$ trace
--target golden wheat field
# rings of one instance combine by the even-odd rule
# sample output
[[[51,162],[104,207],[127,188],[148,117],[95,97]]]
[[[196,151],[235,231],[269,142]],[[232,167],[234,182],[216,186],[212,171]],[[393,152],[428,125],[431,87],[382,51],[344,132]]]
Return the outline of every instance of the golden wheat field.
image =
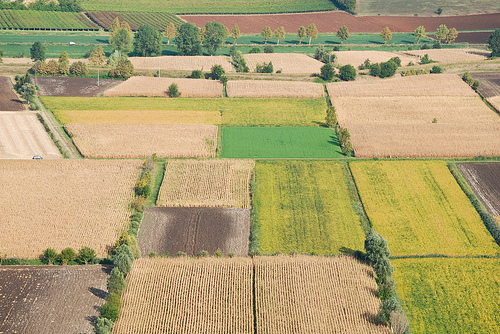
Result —
[[[163,181],[159,193],[157,205],[169,207],[175,206],[190,207],[222,207],[251,208],[250,197],[250,179],[255,163],[253,160],[219,160],[183,161],[171,160],[167,162]]]
[[[48,246],[59,252],[68,246],[76,250],[85,246],[93,248],[100,257],[106,256],[110,247],[114,244],[122,229],[127,228],[130,213],[128,208],[134,197],[133,187],[139,172],[140,161],[122,160],[118,161],[102,160],[5,160],[0,162],[0,199],[0,212],[0,224],[2,228],[0,235],[0,253],[12,257],[38,258]]]
[[[404,54],[411,56],[422,57],[427,53],[430,59],[436,62],[473,62],[485,60],[490,56],[491,52],[484,50],[470,48],[472,49],[433,49],[419,50],[405,51]]]
[[[163,56],[161,57],[130,57],[129,59],[136,70],[153,70],[157,71],[159,67],[162,70],[185,70],[183,71],[202,70],[209,73],[213,65],[221,65],[227,73],[231,70],[231,66],[229,62],[229,58],[225,56]]]
[[[407,66],[411,62],[416,63],[420,60],[418,57],[403,55],[398,53],[383,51],[342,51],[340,52],[335,52],[336,60],[340,65],[344,65],[349,64],[357,68],[360,65],[364,63],[366,59],[369,59],[371,63],[376,63],[385,62],[389,60],[394,57],[399,57],[401,60],[401,66]]]
[[[234,80],[232,81],[228,81],[226,88],[228,97],[265,98],[320,98],[324,97],[324,92],[323,85],[318,83],[306,82],[282,81],[247,80]]]
[[[108,124],[76,123],[74,124],[66,124],[65,128],[83,156],[90,158],[146,158],[157,152],[158,157],[172,158],[203,157],[214,157],[217,143],[217,126],[205,124]]]
[[[198,259],[182,258],[150,258],[134,260],[133,269],[127,277],[127,287],[122,297],[123,303],[121,315],[113,327],[113,334],[186,333],[254,333],[252,286],[253,267],[251,258],[202,258]]]
[[[304,54],[284,53],[267,53],[265,54],[245,54],[244,57],[251,72],[255,72],[257,64],[267,63],[272,62],[274,70],[274,72],[280,70],[284,73],[303,73],[307,74],[316,73],[320,73],[320,69],[325,64]]]
[[[392,97],[407,96],[414,96],[418,97],[429,96],[469,96],[474,97],[478,95],[457,75],[453,74],[431,74],[425,75],[389,78],[382,80],[362,81],[340,82],[330,83],[326,85],[328,93],[331,98],[340,97],[381,97],[388,96]]]
[[[374,292],[377,288],[372,269],[349,256],[332,257],[308,256],[274,256],[254,258],[255,273],[256,333],[260,333],[390,333],[389,329],[385,326],[373,324],[373,320],[376,316],[380,302]]]
[[[110,89],[102,95],[108,97],[133,96],[168,96],[167,91],[170,85],[174,83],[178,85],[179,92],[181,93],[181,97],[195,97],[200,98],[219,97],[223,97],[223,85],[220,81],[200,79],[174,78],[142,77],[136,76],[130,78],[126,81]]]
[[[495,96],[493,97],[487,98],[487,101],[495,108],[499,111],[500,111],[500,96]]]

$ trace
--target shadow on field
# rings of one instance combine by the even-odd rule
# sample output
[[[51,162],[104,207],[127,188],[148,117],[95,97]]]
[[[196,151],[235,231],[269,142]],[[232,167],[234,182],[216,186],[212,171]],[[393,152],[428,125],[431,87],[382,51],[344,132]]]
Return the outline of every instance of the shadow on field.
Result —
[[[97,297],[98,297],[102,299],[106,299],[108,295],[109,294],[105,291],[97,288],[91,287],[88,288],[89,292],[90,292]]]
[[[381,325],[382,323],[378,320],[376,315],[365,312],[365,313],[361,316],[369,322],[376,325]]]
[[[335,136],[330,136],[331,139],[327,142],[333,145],[340,146],[340,144],[338,138]]]

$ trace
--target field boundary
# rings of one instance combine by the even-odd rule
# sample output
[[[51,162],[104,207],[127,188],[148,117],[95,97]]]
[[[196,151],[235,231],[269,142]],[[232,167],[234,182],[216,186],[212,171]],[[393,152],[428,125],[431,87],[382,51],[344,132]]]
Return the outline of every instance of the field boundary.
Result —
[[[353,207],[355,212],[359,215],[361,224],[366,235],[373,227],[372,223],[367,215],[362,201],[360,196],[359,191],[348,162],[341,161],[341,164],[343,169],[346,176],[349,191],[351,195],[354,205]]]

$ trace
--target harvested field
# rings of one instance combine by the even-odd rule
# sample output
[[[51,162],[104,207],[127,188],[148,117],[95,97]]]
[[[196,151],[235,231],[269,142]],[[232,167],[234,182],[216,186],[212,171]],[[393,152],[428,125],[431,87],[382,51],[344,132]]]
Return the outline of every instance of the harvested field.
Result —
[[[132,334],[163,333],[169,331],[176,333],[254,333],[252,287],[253,267],[251,258],[202,258],[198,259],[182,258],[171,259],[155,258],[151,259],[139,259],[134,262],[132,270],[127,277],[127,287],[122,297],[123,303],[121,316],[115,324],[113,330],[114,334]]]
[[[233,207],[251,209],[250,196],[250,179],[255,162],[251,160],[225,160],[181,161],[171,160],[166,162],[166,168],[162,184],[159,193],[157,201],[157,206],[175,207],[179,206],[184,207]]]
[[[89,158],[146,158],[157,152],[158,157],[173,158],[214,157],[217,143],[217,129],[216,125],[195,124],[79,124],[66,124],[65,128],[72,138],[82,155]]]
[[[255,271],[255,293],[256,321],[257,333],[383,333],[387,334],[391,333],[388,327],[380,325],[373,321],[378,311],[380,301],[373,292],[377,290],[377,286],[372,269],[351,257],[345,256],[340,257],[300,256],[275,256],[271,257],[254,257]]]
[[[366,212],[375,230],[387,239],[392,255],[422,255],[433,254],[458,255],[488,255],[497,254],[499,249],[493,238],[488,232],[480,217],[450,172],[444,161],[365,161],[363,162],[351,162],[350,167]]]
[[[13,86],[11,81],[9,77],[0,76],[0,111],[24,111],[25,107],[13,90]]]
[[[318,83],[304,82],[282,81],[247,80],[231,80],[233,81],[228,81],[226,89],[228,97],[262,98],[260,97],[273,98],[320,98],[324,97],[324,92],[323,85]]]
[[[137,70],[158,70],[159,66],[163,70],[182,70],[186,71],[199,70],[210,71],[211,67],[215,65],[221,65],[226,72],[230,72],[231,68],[228,57],[224,56],[163,56],[161,57],[130,57],[129,59],[132,63],[136,71]]]
[[[85,246],[93,248],[101,258],[106,256],[122,230],[128,226],[130,212],[128,208],[134,197],[133,187],[139,172],[140,161],[82,160],[48,160],[12,161],[0,161],[0,179],[2,200],[0,204],[2,233],[0,235],[0,252],[10,257],[37,258],[48,247],[54,248],[58,252],[67,247],[77,250]]]
[[[500,162],[489,162],[487,163],[463,163],[457,164],[457,166],[478,198],[480,199],[492,216],[500,216]]]
[[[257,64],[272,62],[275,72],[280,70],[284,73],[301,73],[305,74],[320,73],[320,69],[325,64],[304,54],[284,53],[270,53],[268,54],[245,54],[244,57],[251,72],[255,72]]]
[[[99,86],[97,83],[97,79],[91,78],[65,77],[37,77],[37,83],[39,87],[39,95],[44,96],[78,97],[90,97],[99,95],[111,88],[121,83],[121,81],[115,80],[99,79]]]
[[[470,72],[471,76],[476,80],[480,80],[480,85],[478,89],[479,91],[484,97],[489,98],[497,96],[500,96],[500,72]]]
[[[204,250],[213,255],[218,248],[226,255],[232,253],[238,256],[247,256],[250,230],[250,210],[235,208],[194,208],[172,207],[155,207],[146,209],[138,237],[139,246],[144,257],[154,250],[158,254],[164,254],[168,253],[173,256],[179,252],[183,252],[189,255],[195,255]]]
[[[420,59],[417,57],[411,57],[403,55],[397,53],[381,51],[342,51],[340,52],[336,52],[334,53],[337,58],[336,60],[340,65],[344,65],[349,64],[357,68],[359,65],[363,64],[366,59],[369,59],[371,63],[378,63],[387,61],[394,57],[400,57],[402,66],[406,66],[410,62],[417,63]]]
[[[30,333],[34,334],[59,333],[91,333],[94,326],[92,321],[99,316],[98,307],[102,305],[107,294],[108,268],[98,265],[88,265],[84,266],[1,266],[0,271],[0,282],[2,298],[0,304],[0,333]]]
[[[494,96],[496,97],[487,98],[487,100],[499,113],[500,111],[500,96]]]
[[[35,113],[31,112],[21,112],[0,112],[0,159],[31,159],[35,155],[39,155],[46,159],[60,159],[61,155],[58,149],[52,141],[42,125],[37,118]]]
[[[475,62],[485,60],[491,55],[491,52],[486,50],[474,49],[434,49],[420,50],[404,51],[404,54],[411,56],[423,57],[426,53],[432,61],[439,62],[448,62],[452,63],[461,62]]]
[[[223,85],[220,81],[200,79],[172,78],[144,77],[135,76],[117,86],[105,92],[103,96],[109,97],[132,96],[156,96],[167,97],[169,96],[167,92],[170,85],[174,83],[178,85],[179,92],[181,93],[181,97],[205,98],[210,97],[223,97]]]

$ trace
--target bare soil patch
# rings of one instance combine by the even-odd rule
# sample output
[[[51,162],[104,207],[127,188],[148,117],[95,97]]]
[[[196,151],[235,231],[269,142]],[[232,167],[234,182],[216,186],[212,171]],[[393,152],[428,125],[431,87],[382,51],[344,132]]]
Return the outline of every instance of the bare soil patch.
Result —
[[[45,96],[79,97],[91,97],[96,96],[121,83],[122,82],[117,80],[101,79],[99,81],[99,86],[97,79],[91,78],[63,77],[37,77],[37,83],[40,89],[38,95]]]
[[[325,64],[304,54],[282,53],[270,53],[268,54],[245,54],[244,57],[251,72],[255,72],[257,64],[267,63],[272,62],[275,72],[280,70],[284,73],[297,73],[305,74],[320,73],[320,69]]]
[[[227,83],[226,89],[228,97],[269,98],[277,97],[280,98],[320,98],[324,97],[324,92],[323,85],[318,83],[287,81],[275,81],[253,80],[232,80]]]
[[[473,78],[480,81],[479,91],[484,97],[488,98],[498,96],[500,96],[500,72],[470,72]]]
[[[26,110],[24,105],[18,97],[14,92],[12,83],[9,77],[0,76],[0,111],[22,111]]]
[[[349,64],[357,68],[359,65],[363,64],[366,59],[369,59],[371,63],[378,63],[387,61],[394,57],[400,57],[402,66],[407,66],[409,62],[418,63],[419,59],[418,57],[413,57],[397,53],[382,51],[342,51],[340,52],[335,52],[336,58],[337,56],[336,62],[342,65]]]
[[[480,44],[486,44],[487,42],[488,37],[494,32],[492,31],[478,31],[476,32],[461,32],[459,33],[457,39],[456,37],[455,43],[461,43]]]
[[[161,57],[130,57],[129,59],[137,70],[153,70],[157,71],[159,67],[163,70],[185,70],[183,71],[202,70],[208,73],[213,65],[221,65],[226,72],[230,72],[231,68],[228,57],[224,56],[163,56]]]
[[[102,305],[107,294],[107,288],[108,268],[98,265],[89,265],[85,266],[1,266],[0,271],[0,283],[2,298],[0,302],[0,333],[24,333],[41,334],[52,333],[56,334],[79,333],[91,333],[93,328],[93,321],[99,316],[98,307]]]
[[[250,210],[235,208],[205,208],[156,207],[145,209],[144,216],[138,236],[139,246],[144,257],[152,251],[161,254],[169,253],[174,256],[178,252],[184,252],[189,255],[195,255],[204,250],[213,255],[218,248],[225,254],[233,253],[238,256],[247,256],[249,239],[250,223]]]
[[[464,163],[456,164],[462,174],[465,178],[478,198],[479,197],[492,216],[500,216],[500,162],[490,162],[486,163]]]
[[[201,79],[173,78],[143,77],[137,77],[130,77],[128,80],[113,88],[104,93],[103,95],[108,97],[131,96],[155,96],[168,97],[167,91],[170,85],[174,83],[177,84],[182,97],[208,98],[215,97],[223,97],[223,85],[220,81]]]
[[[425,50],[421,50],[405,51],[404,54],[411,56],[422,57],[427,53],[430,59],[436,62],[449,62],[453,63],[460,62],[476,62],[486,60],[491,54],[491,52],[485,50],[475,49],[429,49]]]

